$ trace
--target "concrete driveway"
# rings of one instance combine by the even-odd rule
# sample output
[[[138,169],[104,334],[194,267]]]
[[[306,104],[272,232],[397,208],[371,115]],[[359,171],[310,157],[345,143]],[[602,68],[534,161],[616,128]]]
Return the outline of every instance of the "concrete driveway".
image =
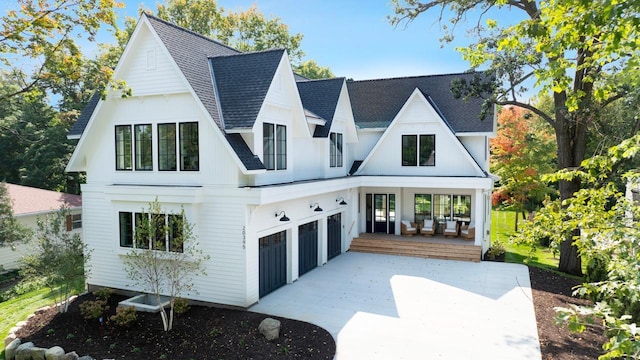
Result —
[[[527,268],[522,265],[486,262],[474,263],[348,252],[311,271],[292,284],[287,285],[266,296],[248,310],[314,323],[328,330],[337,341],[336,359],[541,359],[537,328]]]

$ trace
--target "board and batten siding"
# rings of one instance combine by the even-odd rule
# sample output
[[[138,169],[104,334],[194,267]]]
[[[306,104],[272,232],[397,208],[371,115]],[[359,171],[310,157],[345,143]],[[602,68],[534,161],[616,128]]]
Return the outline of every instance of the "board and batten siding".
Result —
[[[90,141],[92,145],[87,152],[87,182],[97,184],[146,184],[169,185],[200,185],[207,184],[238,185],[238,167],[230,152],[223,143],[224,139],[214,132],[219,132],[203,114],[190,93],[161,96],[133,97],[124,99],[116,98],[108,98],[96,118],[86,141]],[[172,123],[178,124],[183,122],[198,122],[200,171],[179,171],[179,163],[177,171],[159,171],[158,166],[158,143],[157,124]],[[153,133],[153,171],[115,170],[115,125],[134,125],[136,124],[151,124]],[[231,169],[228,171],[220,171],[220,169]]]
[[[128,45],[126,55],[121,61],[125,62],[118,68],[115,78],[125,80],[127,85],[132,91],[133,96],[142,96],[158,94],[167,94],[179,92],[187,92],[188,88],[185,81],[178,73],[177,67],[166,53],[160,42],[156,40],[147,26],[140,26],[138,35],[134,39],[134,43]]]
[[[372,150],[373,154],[361,170],[361,175],[402,175],[425,176],[479,176],[479,170],[464,148],[424,99],[418,96],[412,96],[406,106],[405,111],[401,111],[399,116],[381,139],[380,143]],[[435,135],[436,157],[434,166],[402,166],[402,135],[422,135]]]

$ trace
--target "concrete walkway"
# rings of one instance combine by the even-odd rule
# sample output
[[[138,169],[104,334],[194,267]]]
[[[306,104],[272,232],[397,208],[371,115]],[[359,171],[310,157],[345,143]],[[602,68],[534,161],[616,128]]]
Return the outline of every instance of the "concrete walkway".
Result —
[[[316,324],[328,330],[336,340],[337,346],[336,360],[365,359],[541,359],[537,328],[527,268],[522,265],[486,262],[474,263],[348,252],[311,271],[292,284],[287,285],[261,299],[250,311],[296,319]]]

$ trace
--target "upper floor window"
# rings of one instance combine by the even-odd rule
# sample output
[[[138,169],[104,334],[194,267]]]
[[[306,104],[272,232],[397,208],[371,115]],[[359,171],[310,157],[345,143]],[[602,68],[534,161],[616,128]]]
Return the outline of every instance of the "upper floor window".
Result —
[[[176,157],[176,124],[172,123],[166,124],[158,124],[158,166],[160,171],[175,171],[177,162]]]
[[[339,133],[331,132],[330,135],[330,167],[343,167],[343,134]]]
[[[263,123],[263,159],[266,170],[285,170],[287,167],[287,163],[286,126],[282,125],[277,125],[269,123]]]
[[[152,128],[151,124],[134,125],[135,147],[135,170],[153,170],[152,140]]]
[[[435,135],[402,135],[402,166],[435,166]]]
[[[199,171],[199,147],[198,124],[197,122],[190,122],[188,123],[179,123],[180,133],[180,171]]]
[[[132,170],[132,142],[131,125],[121,125],[115,127],[116,170]]]

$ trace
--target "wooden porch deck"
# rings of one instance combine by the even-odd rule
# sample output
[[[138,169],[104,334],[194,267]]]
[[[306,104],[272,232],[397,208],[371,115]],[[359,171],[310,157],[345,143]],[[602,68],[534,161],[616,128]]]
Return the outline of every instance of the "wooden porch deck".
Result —
[[[357,238],[353,238],[349,251],[386,254],[440,259],[479,262],[481,259],[481,247],[474,245],[472,241],[459,238],[447,238],[441,235],[437,235],[432,237],[424,237],[419,235],[413,236],[405,236],[384,234],[362,233]]]

